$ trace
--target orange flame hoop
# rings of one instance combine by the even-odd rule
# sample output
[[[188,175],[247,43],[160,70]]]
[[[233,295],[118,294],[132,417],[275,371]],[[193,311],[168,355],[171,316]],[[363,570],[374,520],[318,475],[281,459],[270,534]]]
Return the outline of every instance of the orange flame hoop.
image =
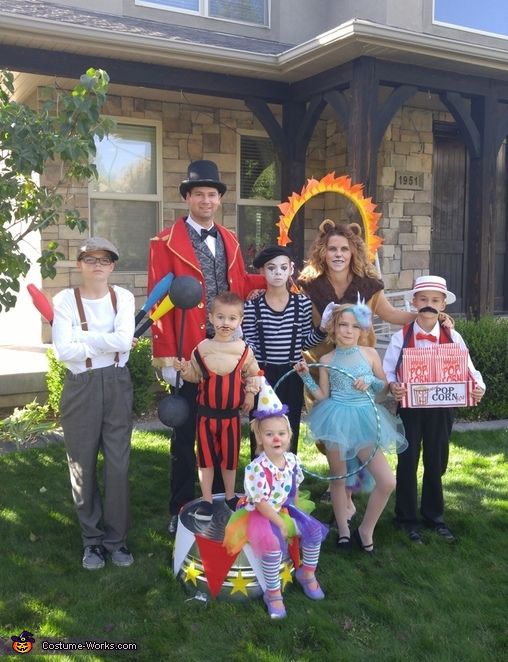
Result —
[[[289,230],[295,215],[306,202],[316,195],[327,192],[334,192],[344,196],[355,205],[362,219],[364,230],[364,237],[370,259],[374,261],[377,250],[384,241],[375,234],[379,220],[382,214],[374,211],[376,207],[371,198],[365,198],[362,193],[364,184],[351,184],[351,177],[345,176],[335,177],[335,171],[325,175],[320,181],[310,178],[302,189],[300,194],[292,193],[287,202],[282,203],[278,206],[282,213],[276,225],[279,229],[278,245],[285,246],[291,242],[289,235]]]

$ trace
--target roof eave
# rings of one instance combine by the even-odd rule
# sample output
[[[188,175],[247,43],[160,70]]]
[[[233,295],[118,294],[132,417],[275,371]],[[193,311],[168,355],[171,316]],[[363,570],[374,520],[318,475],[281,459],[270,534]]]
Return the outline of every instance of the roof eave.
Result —
[[[150,36],[142,36],[50,21],[15,15],[3,15],[0,30],[0,41],[7,43],[23,43],[24,46],[93,54],[108,57],[196,69],[292,82],[344,63],[362,55],[371,55],[386,59],[407,62],[415,62],[427,66],[442,66],[443,61],[449,62],[450,66],[459,64],[500,74],[508,71],[508,50],[439,36],[413,32],[358,19],[354,19],[278,55],[263,54],[204,44]]]

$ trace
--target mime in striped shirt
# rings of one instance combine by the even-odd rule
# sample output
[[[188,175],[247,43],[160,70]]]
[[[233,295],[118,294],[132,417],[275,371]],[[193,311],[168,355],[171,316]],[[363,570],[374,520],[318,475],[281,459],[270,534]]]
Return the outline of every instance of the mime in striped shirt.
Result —
[[[312,324],[312,303],[305,295],[291,293],[287,284],[294,268],[291,255],[287,248],[273,245],[265,248],[253,259],[253,265],[265,276],[267,287],[265,292],[262,296],[246,302],[242,327],[245,341],[252,347],[255,356],[269,383],[273,386],[287,373],[292,371],[293,365],[301,359],[301,352],[317,345],[325,339],[327,334]],[[277,389],[277,395],[281,401],[289,406],[289,418],[293,434],[292,438],[291,451],[297,453],[299,428],[303,401],[303,385],[295,372],[281,382]],[[251,458],[254,459],[256,446],[255,440],[251,435]]]

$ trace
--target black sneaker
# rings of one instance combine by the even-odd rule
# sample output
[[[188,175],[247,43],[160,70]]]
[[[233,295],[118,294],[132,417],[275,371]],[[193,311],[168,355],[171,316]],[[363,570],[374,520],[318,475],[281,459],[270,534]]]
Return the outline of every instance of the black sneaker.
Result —
[[[407,536],[410,541],[415,544],[423,544],[423,540],[416,524],[406,524],[394,519],[393,523],[396,529],[403,531]]]
[[[178,515],[171,515],[169,521],[167,529],[170,536],[175,536],[177,531],[178,523]]]
[[[235,512],[236,510],[237,505],[239,501],[240,500],[238,496],[234,495],[231,499],[225,499],[225,502],[227,506],[231,511]]]
[[[421,536],[418,530],[409,528],[405,530],[408,538],[412,543],[417,544],[423,544],[423,541]]]
[[[211,521],[213,514],[213,507],[212,503],[205,501],[201,501],[198,505],[193,514],[196,519],[202,521]]]
[[[89,545],[84,548],[84,552],[82,560],[82,565],[84,569],[91,570],[102,569],[105,565],[104,548],[100,545]]]
[[[432,529],[434,532],[444,539],[447,543],[453,543],[457,542],[457,538],[455,536],[447,526],[443,523],[437,523]]]

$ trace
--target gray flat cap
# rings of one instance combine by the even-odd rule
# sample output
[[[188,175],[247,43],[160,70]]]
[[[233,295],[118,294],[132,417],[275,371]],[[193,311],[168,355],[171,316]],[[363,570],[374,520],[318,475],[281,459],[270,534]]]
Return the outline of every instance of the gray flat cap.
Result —
[[[101,237],[96,236],[94,237],[90,237],[83,242],[79,247],[78,260],[86,253],[100,250],[107,251],[110,253],[115,261],[119,259],[119,254],[118,250],[113,243],[106,239]]]

